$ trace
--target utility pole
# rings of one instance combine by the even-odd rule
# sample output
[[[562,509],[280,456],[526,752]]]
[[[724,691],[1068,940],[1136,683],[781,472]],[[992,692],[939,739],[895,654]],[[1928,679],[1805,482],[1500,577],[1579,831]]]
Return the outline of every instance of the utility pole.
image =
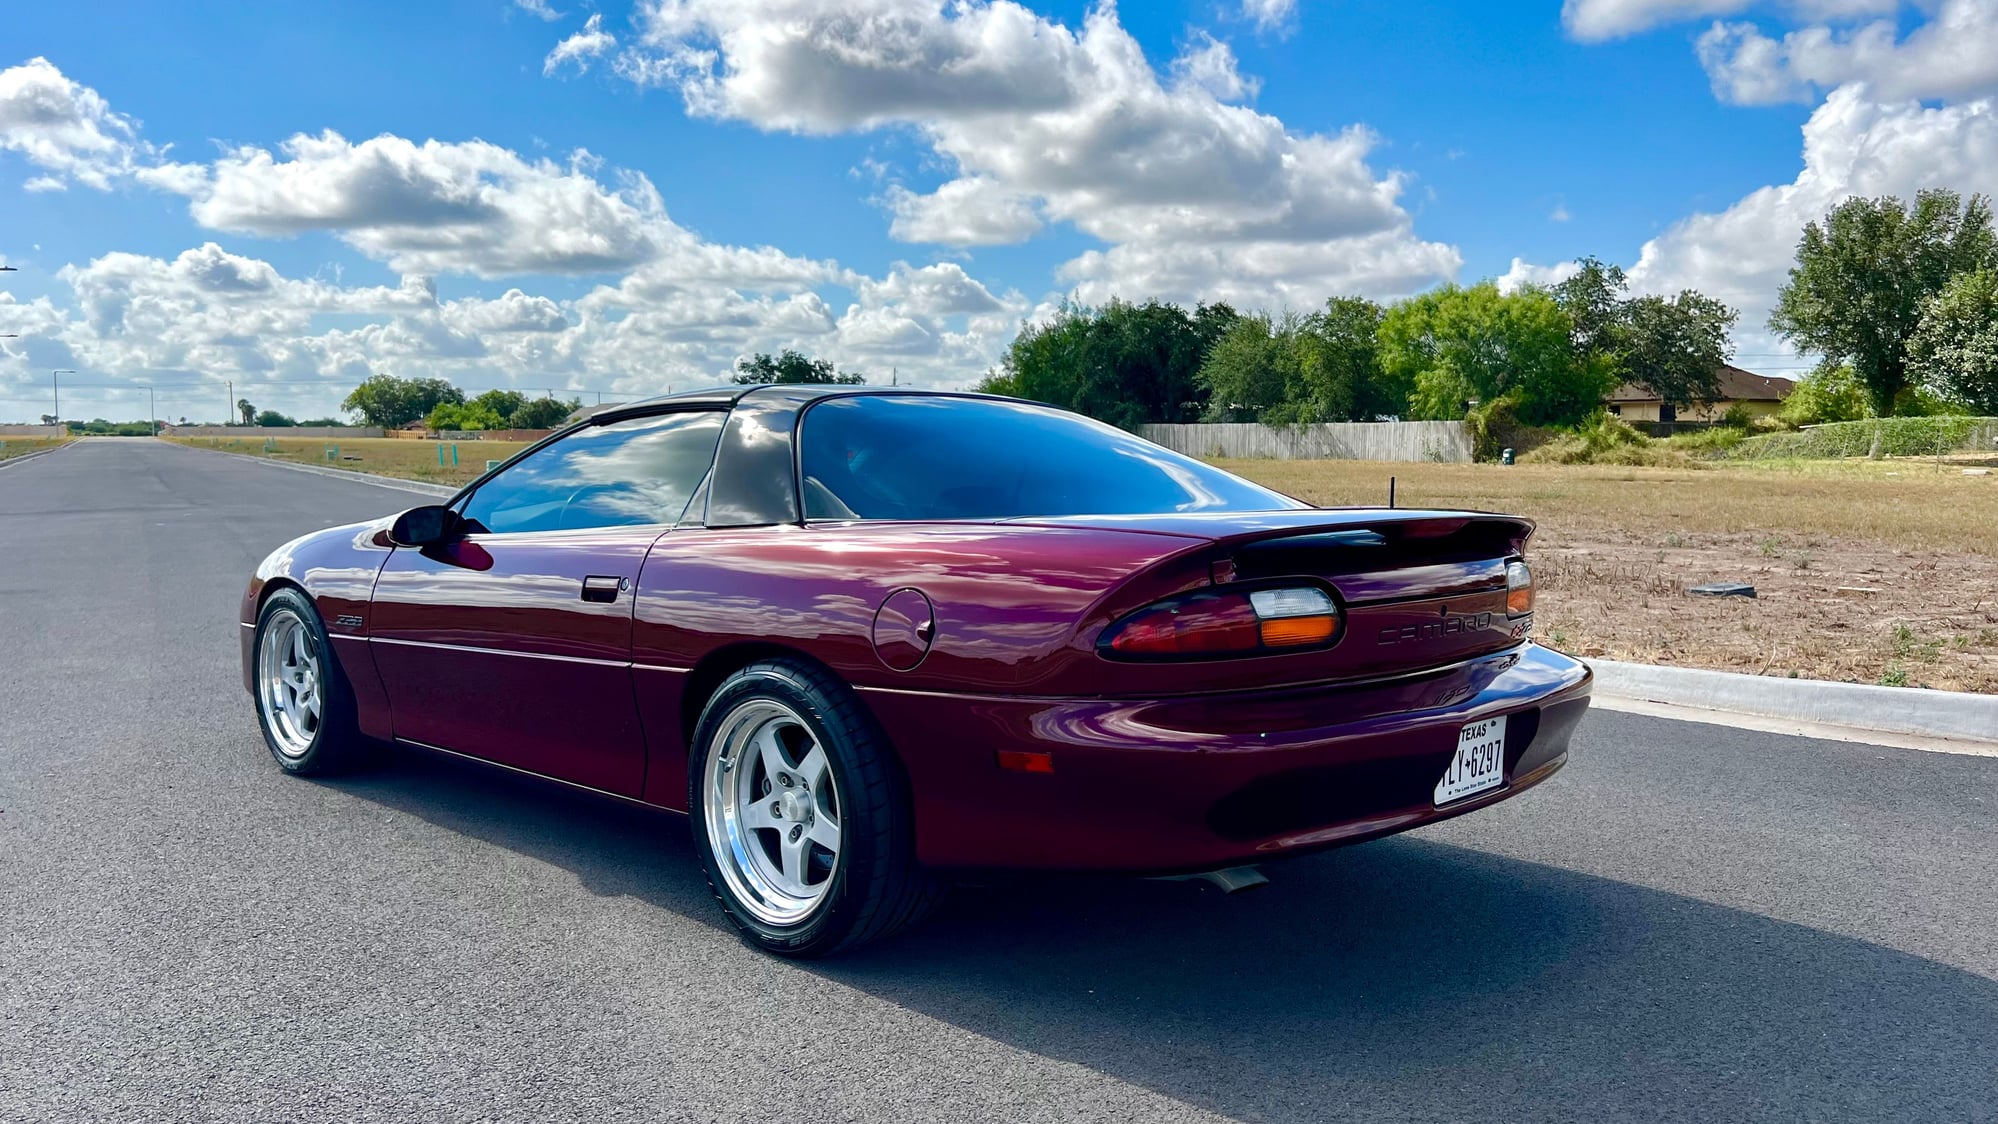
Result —
[[[234,415],[235,409],[234,405],[235,401],[233,393],[233,380],[224,380],[227,388],[226,408],[223,418],[223,427],[227,427]]]
[[[60,416],[59,377],[61,373],[78,373],[72,369],[58,369],[51,372],[54,395],[54,415],[58,426],[62,426],[62,420]]]
[[[158,437],[158,427],[154,396],[154,388],[150,385],[147,386],[149,401],[149,436]]]

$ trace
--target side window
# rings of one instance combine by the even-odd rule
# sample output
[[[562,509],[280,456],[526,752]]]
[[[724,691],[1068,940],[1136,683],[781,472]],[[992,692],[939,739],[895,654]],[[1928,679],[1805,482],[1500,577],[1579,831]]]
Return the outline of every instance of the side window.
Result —
[[[678,522],[709,469],[725,416],[719,410],[647,416],[579,430],[535,452],[478,488],[462,511],[477,532],[510,533]]]

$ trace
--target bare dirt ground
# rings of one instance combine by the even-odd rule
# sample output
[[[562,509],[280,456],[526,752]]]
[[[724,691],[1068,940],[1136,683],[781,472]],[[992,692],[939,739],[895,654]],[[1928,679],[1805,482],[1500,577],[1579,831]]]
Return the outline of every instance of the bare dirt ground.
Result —
[[[1939,464],[1929,461],[1812,464],[1672,470],[1579,466],[1394,465],[1349,462],[1229,462],[1225,467],[1317,503],[1381,502],[1392,474],[1402,506],[1456,506],[1523,513],[1541,524],[1528,553],[1540,588],[1535,639],[1573,654],[1755,673],[1998,693],[1998,475],[1964,475],[1991,462],[1971,459]],[[1756,598],[1691,596],[1687,587],[1714,581],[1741,581],[1756,587]]]

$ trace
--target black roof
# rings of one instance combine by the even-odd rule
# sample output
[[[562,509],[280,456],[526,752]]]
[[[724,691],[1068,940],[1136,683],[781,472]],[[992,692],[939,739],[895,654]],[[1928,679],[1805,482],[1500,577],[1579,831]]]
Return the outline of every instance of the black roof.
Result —
[[[711,387],[666,394],[602,409],[592,413],[584,420],[589,424],[600,424],[668,409],[687,407],[732,407],[746,399],[761,400],[781,398],[799,408],[811,401],[831,395],[884,394],[990,398],[994,396],[965,391],[944,391],[909,387],[842,384],[755,384]]]

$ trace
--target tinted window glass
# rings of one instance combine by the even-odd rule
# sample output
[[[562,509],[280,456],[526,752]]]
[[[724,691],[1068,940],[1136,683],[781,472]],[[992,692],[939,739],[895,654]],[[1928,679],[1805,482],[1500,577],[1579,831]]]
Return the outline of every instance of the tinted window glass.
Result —
[[[811,406],[803,418],[800,454],[808,519],[985,519],[1044,516],[1292,509],[1303,506],[1293,500],[1109,426],[1071,414],[1029,404],[975,399],[888,395],[832,399]]]
[[[678,522],[711,463],[724,416],[719,410],[643,417],[577,431],[517,462],[473,493],[463,514],[491,533],[506,533]]]

